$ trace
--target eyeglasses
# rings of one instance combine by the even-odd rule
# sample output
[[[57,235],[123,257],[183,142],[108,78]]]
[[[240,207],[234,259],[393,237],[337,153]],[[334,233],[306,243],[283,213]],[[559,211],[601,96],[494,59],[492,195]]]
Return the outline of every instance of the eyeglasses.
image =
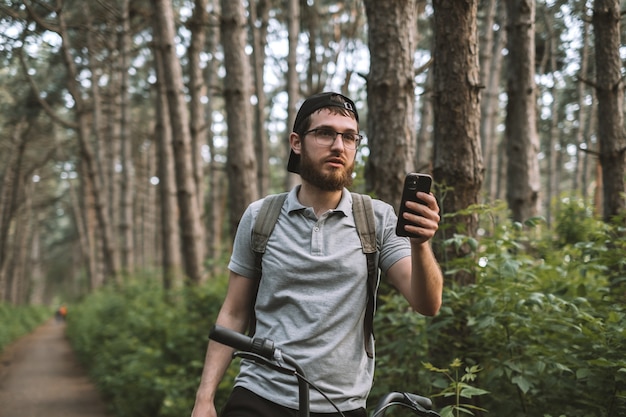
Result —
[[[304,136],[310,133],[313,133],[317,144],[321,146],[332,146],[339,135],[341,135],[344,147],[353,150],[357,148],[363,136],[357,133],[347,132],[337,132],[331,129],[325,128],[317,128],[304,132]]]

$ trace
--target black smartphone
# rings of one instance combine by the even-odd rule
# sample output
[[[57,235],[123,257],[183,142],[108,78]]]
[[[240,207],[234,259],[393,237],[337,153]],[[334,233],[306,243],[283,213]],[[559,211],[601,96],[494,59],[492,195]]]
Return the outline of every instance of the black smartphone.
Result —
[[[416,194],[419,192],[430,193],[432,182],[432,177],[426,174],[416,173],[410,173],[406,175],[400,206],[398,212],[398,218],[396,228],[396,233],[398,236],[413,237],[419,237],[406,231],[404,227],[407,223],[403,216],[404,212],[411,212],[406,206],[406,201],[414,201],[424,205],[424,202],[417,198]]]

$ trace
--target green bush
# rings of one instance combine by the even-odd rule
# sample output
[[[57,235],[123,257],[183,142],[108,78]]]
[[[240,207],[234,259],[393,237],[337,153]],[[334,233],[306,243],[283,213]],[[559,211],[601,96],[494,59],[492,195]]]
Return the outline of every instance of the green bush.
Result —
[[[223,279],[200,288],[190,289],[175,295],[165,293],[156,283],[137,281],[127,284],[121,289],[107,288],[90,296],[79,305],[74,307],[68,321],[68,334],[73,346],[87,367],[118,417],[177,416],[190,414],[201,374],[209,329],[215,319],[225,293],[225,283]]]
[[[564,212],[577,215],[560,216],[554,234],[537,220],[524,226],[501,219],[492,224],[488,236],[482,238],[472,261],[446,269],[471,268],[476,280],[475,284],[464,286],[448,285],[442,310],[429,329],[429,350],[444,353],[436,358],[443,364],[457,356],[467,363],[479,364],[483,370],[478,385],[492,393],[482,398],[480,405],[492,415],[523,416],[613,416],[626,414],[626,361],[623,354],[626,349],[626,320],[622,294],[610,285],[625,275],[621,266],[625,245],[624,234],[619,235],[619,227],[596,221],[588,211],[578,212],[578,202],[575,207],[566,207]],[[584,233],[571,233],[570,228],[583,227]],[[568,231],[563,236],[557,231]]]
[[[510,222],[502,206],[475,208],[481,217],[482,235],[479,239],[458,235],[446,240],[445,245],[472,249],[466,257],[441,264],[449,275],[462,270],[476,278],[472,285],[456,285],[448,275],[440,314],[431,319],[410,312],[407,302],[388,286],[382,285],[375,327],[377,346],[377,368],[371,398],[373,402],[389,391],[409,391],[435,398],[437,408],[448,410],[473,410],[474,414],[512,417],[557,416],[577,417],[626,415],[626,344],[625,269],[626,237],[620,221],[612,225],[596,220],[583,204],[567,203],[552,230],[539,219],[532,219],[524,225]],[[222,303],[226,285],[225,277],[199,288],[187,289],[180,294],[167,294],[151,280],[138,280],[119,289],[105,288],[73,308],[67,324],[71,340],[112,405],[117,417],[172,417],[190,414],[200,377],[207,341],[207,333]],[[237,365],[233,364],[221,386],[216,401],[219,409],[229,393]],[[447,369],[451,363],[463,363],[466,371],[451,383],[448,372],[431,372],[435,369]],[[456,403],[450,397],[451,387],[455,388]],[[470,383],[472,395],[465,395]]]
[[[50,308],[42,306],[31,306],[21,305],[17,306],[6,303],[0,303],[0,323],[3,323],[0,327],[0,354],[4,348],[17,339],[33,330],[34,328],[43,323],[45,319],[51,317],[51,312]]]

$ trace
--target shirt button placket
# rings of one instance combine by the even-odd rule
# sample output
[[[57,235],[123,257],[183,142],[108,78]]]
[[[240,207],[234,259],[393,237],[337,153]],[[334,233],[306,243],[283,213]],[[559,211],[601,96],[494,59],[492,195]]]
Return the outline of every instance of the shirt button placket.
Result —
[[[321,226],[320,222],[316,222],[313,227],[312,234],[312,255],[323,255],[323,242]]]

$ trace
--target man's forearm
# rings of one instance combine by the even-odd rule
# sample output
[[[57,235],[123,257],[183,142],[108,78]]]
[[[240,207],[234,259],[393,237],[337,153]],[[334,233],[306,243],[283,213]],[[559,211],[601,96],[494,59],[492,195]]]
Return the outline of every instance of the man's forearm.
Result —
[[[196,396],[196,401],[208,401],[213,402],[217,388],[227,369],[231,361],[233,349],[227,346],[222,345],[216,342],[210,341],[207,350],[201,381]]]
[[[210,341],[208,345],[205,360],[201,381],[197,392],[196,401],[213,401],[217,388],[227,369],[232,359],[233,349],[214,341]],[[216,322],[218,325],[240,332],[244,332],[248,321],[221,311]]]
[[[429,242],[418,244],[412,244],[411,292],[415,295],[416,303],[415,310],[424,315],[433,316],[438,312],[442,302],[443,276],[441,269],[436,259]]]

